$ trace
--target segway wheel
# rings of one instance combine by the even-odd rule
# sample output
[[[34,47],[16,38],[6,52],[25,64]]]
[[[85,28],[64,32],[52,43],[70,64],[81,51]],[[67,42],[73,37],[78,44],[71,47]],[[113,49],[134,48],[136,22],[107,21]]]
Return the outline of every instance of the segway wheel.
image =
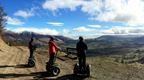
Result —
[[[86,65],[86,75],[87,73],[86,77],[90,77],[90,65]]]
[[[53,67],[52,73],[55,77],[56,76],[60,73],[60,69],[57,67]]]
[[[28,66],[33,67],[35,66],[35,61],[33,60],[29,60],[28,65]]]

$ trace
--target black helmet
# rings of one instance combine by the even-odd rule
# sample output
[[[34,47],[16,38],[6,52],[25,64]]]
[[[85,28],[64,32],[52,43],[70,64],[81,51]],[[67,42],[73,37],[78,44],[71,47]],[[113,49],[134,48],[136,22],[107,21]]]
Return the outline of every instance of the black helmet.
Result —
[[[54,37],[53,36],[48,37],[51,38],[49,39],[53,41],[54,39]]]
[[[83,41],[83,37],[81,35],[79,38],[80,41]]]

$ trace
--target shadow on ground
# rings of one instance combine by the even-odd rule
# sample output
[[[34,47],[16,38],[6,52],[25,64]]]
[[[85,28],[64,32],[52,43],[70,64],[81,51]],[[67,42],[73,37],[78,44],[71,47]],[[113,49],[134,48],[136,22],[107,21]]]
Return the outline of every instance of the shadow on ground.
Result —
[[[34,78],[34,79],[38,79],[48,77],[54,77],[54,76],[45,71],[46,72],[35,72],[30,74],[35,75]]]
[[[25,74],[11,73],[4,74],[0,73],[0,78],[11,78],[24,77],[30,76],[35,77],[41,78],[46,77],[51,77],[53,76],[48,76],[46,72],[34,72],[36,73]]]
[[[15,65],[0,65],[0,68],[12,67],[15,67]]]
[[[0,78],[13,78],[20,77],[33,76],[32,74],[17,74],[13,73],[9,73],[7,74],[0,74]]]
[[[34,73],[31,74],[36,75],[32,78],[35,78],[31,80],[83,80],[87,77],[78,76],[74,75],[75,74],[70,74],[62,76],[56,77],[58,76],[51,76],[53,75],[46,73],[48,72],[38,72]]]
[[[69,74],[67,75],[61,76],[55,79],[58,80],[83,80],[87,77],[77,76],[73,74]]]
[[[0,68],[12,67],[17,68],[31,68],[31,67],[27,65],[29,64],[19,64],[17,65],[0,65]]]
[[[16,68],[30,68],[32,67],[28,66],[28,64],[19,64],[14,67]]]
[[[77,76],[73,74],[70,74],[62,76],[56,77],[58,76],[51,76],[53,75],[46,73],[48,72],[33,72],[35,73],[25,74],[20,74],[12,73],[4,74],[0,74],[0,78],[15,78],[22,77],[26,77],[30,76],[34,78],[31,80],[83,80],[87,77]]]

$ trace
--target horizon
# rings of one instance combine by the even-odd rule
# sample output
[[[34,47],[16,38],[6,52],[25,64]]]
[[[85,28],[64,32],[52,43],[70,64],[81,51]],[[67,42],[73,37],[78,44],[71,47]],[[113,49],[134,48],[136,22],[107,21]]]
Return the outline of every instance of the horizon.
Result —
[[[117,0],[117,3],[115,3],[115,0],[63,0],[33,0],[27,1],[28,0],[23,1],[17,0],[10,1],[12,0],[0,0],[0,4],[4,9],[4,10],[7,14],[7,23],[5,29],[15,32],[19,33],[25,31],[35,32],[36,33],[48,35],[60,35],[71,38],[75,39],[79,36],[82,36],[87,39],[92,38],[96,38],[103,35],[144,35],[144,18],[143,20],[144,14],[144,1],[142,0]]]
[[[97,35],[97,37],[89,38],[84,37],[82,36],[85,40],[94,39],[96,39],[100,37],[107,36],[120,37],[143,37],[144,35],[144,34],[134,35],[136,34],[108,34],[106,35]],[[42,34],[29,31],[17,32],[7,30],[4,32],[10,32],[14,33],[19,34],[26,32],[33,34],[44,35],[48,36],[46,35],[51,36],[61,36],[75,40],[78,40],[79,38],[79,36],[78,36],[74,38],[73,38],[66,36],[60,35],[56,35]]]

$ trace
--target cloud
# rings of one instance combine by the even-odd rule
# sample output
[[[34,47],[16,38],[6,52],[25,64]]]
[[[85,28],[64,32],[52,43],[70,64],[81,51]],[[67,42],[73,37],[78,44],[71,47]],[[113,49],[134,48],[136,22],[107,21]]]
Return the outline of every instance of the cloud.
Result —
[[[129,25],[139,25],[144,24],[144,19],[142,18],[144,15],[144,11],[143,13],[144,7],[144,1],[142,0],[117,0],[117,2],[118,4],[115,3],[115,0],[107,0],[104,2],[102,3],[105,3],[105,7],[102,13],[101,11],[100,14],[94,16],[94,17],[95,20],[108,21],[123,22],[127,23]]]
[[[27,27],[18,27],[20,28],[16,28],[11,31],[13,31],[19,33],[24,31],[28,31],[41,34],[48,35],[58,35],[60,33],[54,29],[45,28],[41,28],[29,27],[25,28]]]
[[[63,29],[63,34],[66,35],[64,34],[69,34],[70,32],[70,30],[68,29]]]
[[[77,6],[79,6],[81,4],[82,0],[46,0],[42,5],[43,8],[46,9],[53,11],[55,11],[59,9],[69,8],[71,10],[75,10]]]
[[[84,33],[79,33],[78,31],[67,29],[63,29],[61,33],[61,35],[64,35],[62,36],[68,37],[74,39],[78,39],[79,36],[84,36]],[[87,37],[86,36],[86,38],[87,38]]]
[[[120,26],[116,26],[109,29],[100,31],[104,34],[116,34],[114,35],[121,34],[127,34],[125,35],[131,34],[135,35],[144,34],[144,27],[136,27],[138,28],[132,27],[128,27]]]
[[[25,23],[20,20],[16,18],[13,18],[8,16],[6,17],[7,21],[7,24],[16,25],[23,25]]]
[[[65,23],[57,22],[47,22],[47,24],[54,26],[63,26],[64,24]]]
[[[122,22],[127,24],[128,25],[144,25],[144,1],[142,0],[116,0],[118,1],[112,0],[46,0],[42,5],[43,8],[51,11],[57,11],[63,9],[70,9],[72,11],[77,9],[78,8],[83,12],[89,14],[89,19],[94,20],[110,22]]]
[[[19,16],[25,18],[27,18],[35,15],[34,14],[32,11],[30,11],[19,10],[13,14],[16,16]]]
[[[60,31],[61,35],[62,35],[66,37],[73,38],[74,40],[75,36],[74,38],[75,35],[73,31],[72,33],[72,30],[67,29],[63,29],[61,33]]]
[[[94,29],[89,28],[82,26],[80,27],[75,28],[72,30],[79,32],[85,32],[94,31]]]
[[[88,25],[88,27],[97,28],[101,28],[101,25]]]

